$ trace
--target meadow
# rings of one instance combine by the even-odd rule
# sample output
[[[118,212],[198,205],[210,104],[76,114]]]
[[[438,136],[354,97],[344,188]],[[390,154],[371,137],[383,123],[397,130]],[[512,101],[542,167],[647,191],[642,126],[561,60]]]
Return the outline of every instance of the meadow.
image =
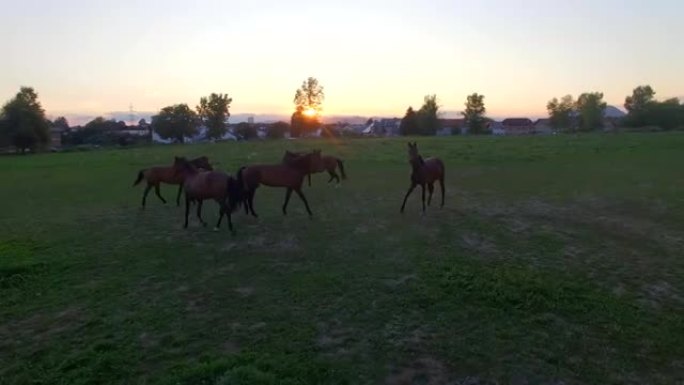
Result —
[[[438,155],[446,162],[446,207],[438,209],[439,194],[422,217],[418,190],[412,195],[402,216],[398,211],[410,180],[405,139],[314,140],[242,142],[0,157],[0,384],[665,384],[682,384],[684,373],[684,133],[528,137],[475,137],[415,138],[423,156]],[[313,148],[344,158],[348,178],[338,187],[326,184],[327,175],[318,173],[304,190],[315,217],[309,219],[300,200],[294,195],[286,217],[281,212],[284,190],[260,187],[254,200],[259,219],[236,213],[233,218],[237,235],[201,227],[193,216],[188,230],[182,230],[183,209],[175,207],[176,186],[162,186],[165,206],[151,192],[145,211],[139,209],[143,188],[131,186],[139,169],[171,163],[174,155],[193,157],[206,154],[220,169],[235,173],[240,165],[280,161],[284,150],[304,150]],[[204,204],[204,218],[212,225],[218,215],[215,202]]]

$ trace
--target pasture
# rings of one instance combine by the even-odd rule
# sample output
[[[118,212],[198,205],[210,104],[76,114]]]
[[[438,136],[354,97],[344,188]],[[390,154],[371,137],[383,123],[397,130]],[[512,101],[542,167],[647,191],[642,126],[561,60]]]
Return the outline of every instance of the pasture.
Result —
[[[486,137],[415,138],[423,156],[438,155],[446,163],[446,207],[438,209],[439,191],[422,217],[418,188],[410,198],[403,216],[398,211],[410,181],[406,139],[246,142],[4,157],[0,160],[0,384],[566,384],[681,384],[684,374],[684,135],[677,133],[500,138]],[[348,179],[337,188],[327,184],[328,174],[313,175],[313,186],[303,188],[315,217],[309,219],[300,200],[293,196],[286,218],[280,213],[285,191],[260,186],[255,199],[258,220],[239,212],[232,217],[237,235],[201,227],[193,214],[188,230],[183,230],[183,208],[175,207],[176,186],[162,185],[166,206],[150,193],[145,211],[139,209],[143,186],[131,187],[140,168],[171,164],[174,156],[206,156],[233,175],[242,164],[280,162],[285,150],[301,151],[316,148],[344,159]],[[204,203],[204,218],[212,225],[218,216],[215,202]]]

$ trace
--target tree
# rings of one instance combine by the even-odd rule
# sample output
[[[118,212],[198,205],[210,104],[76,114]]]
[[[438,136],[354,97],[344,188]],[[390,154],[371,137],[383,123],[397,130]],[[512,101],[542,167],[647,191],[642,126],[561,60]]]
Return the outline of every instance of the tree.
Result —
[[[575,103],[571,95],[563,96],[560,101],[555,97],[547,103],[547,110],[549,114],[551,126],[556,129],[570,129],[573,121],[573,115],[575,108]]]
[[[408,107],[404,117],[401,119],[399,130],[401,135],[407,136],[410,135],[417,135],[419,131],[419,126],[418,117],[416,113],[412,107]]]
[[[196,108],[199,116],[202,121],[207,127],[207,132],[206,134],[208,138],[218,139],[224,136],[227,131],[226,121],[230,116],[229,110],[232,99],[226,94],[219,94],[213,93],[208,97],[203,97],[200,99],[200,103]]]
[[[629,114],[638,113],[646,110],[649,105],[653,102],[654,98],[655,92],[650,85],[644,86],[639,86],[634,89],[631,96],[626,96],[624,106]]]
[[[292,137],[297,137],[314,131],[321,125],[317,116],[307,115],[303,107],[297,105],[296,110],[291,117],[290,132]]]
[[[268,138],[273,139],[279,139],[283,138],[285,134],[290,129],[290,125],[285,122],[280,121],[270,125],[267,129],[266,134]]]
[[[579,96],[576,103],[576,108],[579,120],[579,128],[584,131],[589,131],[603,127],[603,120],[604,112],[607,106],[607,105],[603,100],[603,93],[597,92],[591,93],[584,93]]]
[[[197,134],[198,116],[187,104],[176,104],[178,105],[168,106],[162,109],[159,114],[152,118],[152,126],[154,131],[163,139],[171,139],[177,142],[184,143],[185,137],[190,137]]]
[[[424,102],[417,114],[418,126],[418,133],[421,135],[435,135],[439,127],[439,118],[438,120],[439,106],[437,100],[436,95],[426,95],[424,98]]]
[[[240,122],[242,123],[238,123],[235,129],[236,134],[242,139],[249,140],[257,137],[257,131],[255,126],[249,123],[245,122]]]
[[[465,122],[469,129],[469,132],[475,134],[481,134],[485,133],[487,125],[487,121],[485,117],[486,109],[484,102],[484,95],[476,93],[467,96],[467,100],[465,104],[466,109],[461,113],[464,118]]]
[[[65,131],[70,129],[69,124],[66,118],[62,116],[60,117],[59,117],[53,122],[52,126],[59,129],[61,131]]]
[[[291,118],[291,136],[299,136],[306,133],[312,132],[320,126],[320,113],[322,109],[322,104],[325,98],[324,90],[316,78],[310,77],[303,82],[300,88],[296,90],[295,96],[293,101],[295,105],[295,111]]]
[[[16,96],[4,105],[0,114],[0,119],[3,123],[0,127],[0,136],[3,136],[5,141],[16,147],[23,153],[28,149],[35,150],[43,146],[47,145],[50,139],[49,126],[45,113],[38,99],[38,96],[34,89],[29,87],[22,87]]]
[[[320,114],[322,108],[322,104],[325,98],[324,89],[319,83],[317,79],[313,77],[310,77],[304,81],[299,89],[295,92],[294,102],[297,107],[302,107],[303,111],[307,111],[307,115],[314,115],[312,112],[316,115]]]

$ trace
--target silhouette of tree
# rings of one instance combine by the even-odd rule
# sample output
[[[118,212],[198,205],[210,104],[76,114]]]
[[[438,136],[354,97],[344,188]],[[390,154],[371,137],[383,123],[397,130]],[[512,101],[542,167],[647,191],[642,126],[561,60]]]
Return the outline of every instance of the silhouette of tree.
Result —
[[[0,114],[0,120],[3,122],[0,125],[0,136],[4,137],[3,141],[11,144],[17,148],[23,153],[28,149],[35,150],[46,145],[50,139],[48,119],[46,119],[44,110],[38,100],[38,96],[32,87],[21,87],[16,96],[4,105]]]
[[[203,97],[200,99],[200,103],[196,108],[198,114],[201,120],[207,127],[207,131],[206,135],[208,138],[219,139],[227,132],[226,120],[231,116],[229,110],[232,99],[226,94],[219,94],[213,93],[208,97]]]
[[[197,134],[198,118],[196,113],[186,104],[176,104],[178,105],[168,106],[162,109],[159,114],[152,118],[152,125],[153,129],[161,138],[174,140],[175,142],[184,143],[185,137],[190,137]]]

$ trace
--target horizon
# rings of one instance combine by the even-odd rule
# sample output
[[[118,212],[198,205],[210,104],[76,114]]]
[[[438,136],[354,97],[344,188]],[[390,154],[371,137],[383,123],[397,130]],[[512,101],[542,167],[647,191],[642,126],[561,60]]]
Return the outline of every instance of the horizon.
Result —
[[[300,0],[284,4],[265,0],[248,3],[210,1],[192,7],[180,0],[165,2],[164,7],[127,0],[105,7],[82,0],[57,3],[32,0],[8,5],[0,17],[0,30],[6,38],[5,68],[0,79],[0,98],[3,103],[13,97],[22,85],[35,88],[48,117],[66,116],[72,125],[87,117],[129,116],[128,105],[138,111],[136,121],[168,105],[185,103],[194,108],[200,97],[215,92],[232,96],[231,115],[270,115],[290,118],[295,90],[309,75],[317,78],[326,90],[322,116],[402,117],[408,106],[419,108],[425,95],[436,94],[443,112],[452,117],[462,110],[467,95],[474,92],[485,95],[488,116],[497,119],[508,117],[546,118],[546,103],[554,97],[598,91],[604,93],[604,102],[621,109],[625,98],[636,86],[649,84],[656,90],[658,99],[684,96],[684,77],[678,76],[678,63],[684,62],[682,39],[675,33],[684,4],[663,0],[646,5],[634,0],[625,1],[609,0],[597,4],[587,1],[549,5],[541,0],[520,1],[516,4],[499,0],[458,4],[444,0],[430,2],[348,1],[344,5]]]

